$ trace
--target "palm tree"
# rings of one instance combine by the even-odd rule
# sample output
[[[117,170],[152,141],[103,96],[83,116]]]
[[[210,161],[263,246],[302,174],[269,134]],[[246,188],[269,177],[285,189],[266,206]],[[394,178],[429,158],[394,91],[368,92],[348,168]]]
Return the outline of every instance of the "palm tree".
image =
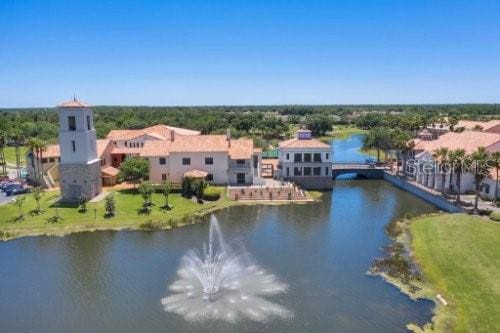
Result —
[[[380,162],[380,151],[388,149],[390,146],[390,129],[380,127],[376,127],[371,129],[365,137],[363,141],[363,149],[367,150],[372,148],[377,150],[377,162]]]
[[[472,164],[473,162],[475,185],[475,192],[474,211],[477,212],[478,210],[478,204],[482,183],[485,178],[489,173],[488,162],[489,154],[484,147],[479,147],[476,151],[471,154]]]
[[[463,165],[465,162],[466,157],[466,153],[464,149],[457,149],[451,152],[450,152],[452,163],[452,170],[456,175],[456,202],[460,204],[461,182],[461,178],[463,171]],[[450,179],[450,185],[451,183],[451,177]]]
[[[5,155],[4,148],[6,144],[7,138],[8,135],[6,130],[0,130],[0,160],[1,168],[2,168],[0,172],[1,175],[6,175],[7,173]]]
[[[391,133],[391,148],[395,150],[396,150],[396,156],[397,160],[396,169],[396,174],[398,174],[399,170],[400,152],[405,150],[410,139],[410,137],[407,133],[397,129]]]
[[[38,139],[38,144],[37,146],[39,154],[39,160],[38,158],[40,177],[41,175],[41,180],[43,180],[43,172],[44,174],[42,162],[43,156],[43,152],[47,150],[47,145],[45,141],[41,139]]]
[[[24,138],[22,131],[18,128],[15,128],[11,129],[9,134],[11,139],[14,143],[15,147],[16,166],[17,172],[17,178],[20,178],[20,145]]]
[[[499,175],[500,163],[500,152],[495,152],[491,154],[491,157],[494,163],[495,171],[496,175],[495,180],[495,194],[494,199],[497,200],[498,196]]]
[[[38,179],[39,175],[38,169],[39,165],[38,160],[37,162],[38,156],[38,139],[36,138],[29,138],[28,143],[27,145],[31,155],[31,167],[33,168],[35,177],[33,181],[36,185],[40,184]]]
[[[433,154],[433,158],[437,161],[439,165],[438,169],[441,174],[442,178],[441,180],[442,188],[441,188],[443,197],[445,194],[445,188],[446,174],[444,169],[447,163],[449,162],[448,157],[449,152],[448,148],[444,147],[439,147],[441,148],[436,149]]]

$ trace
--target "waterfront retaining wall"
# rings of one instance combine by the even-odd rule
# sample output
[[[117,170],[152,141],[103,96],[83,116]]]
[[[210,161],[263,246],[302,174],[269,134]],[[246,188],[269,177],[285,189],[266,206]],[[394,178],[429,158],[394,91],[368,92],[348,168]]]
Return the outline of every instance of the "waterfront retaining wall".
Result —
[[[464,209],[455,205],[444,198],[442,196],[431,193],[403,179],[393,175],[387,172],[384,172],[383,178],[395,186],[412,194],[434,205],[440,209],[447,212],[454,213],[462,213],[466,211]]]

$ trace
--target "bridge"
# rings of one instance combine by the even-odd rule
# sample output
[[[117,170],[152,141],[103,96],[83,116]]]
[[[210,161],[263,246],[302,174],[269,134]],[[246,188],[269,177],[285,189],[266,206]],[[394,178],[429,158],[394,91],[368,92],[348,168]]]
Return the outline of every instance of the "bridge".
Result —
[[[369,163],[356,161],[342,161],[338,162],[333,162],[332,169],[332,176],[335,180],[338,176],[346,174],[356,174],[362,178],[371,179],[379,179],[383,178],[385,167],[381,166],[377,166],[373,163]]]

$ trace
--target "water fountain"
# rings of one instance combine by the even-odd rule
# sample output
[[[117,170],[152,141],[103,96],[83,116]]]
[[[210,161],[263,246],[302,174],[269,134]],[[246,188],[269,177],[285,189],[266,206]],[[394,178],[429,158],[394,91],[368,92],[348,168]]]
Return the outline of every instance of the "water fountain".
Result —
[[[204,246],[203,251],[190,250],[181,260],[180,266],[177,272],[178,278],[168,287],[172,294],[162,299],[165,311],[176,313],[191,321],[201,321],[215,319],[233,322],[245,318],[257,321],[266,321],[271,317],[290,318],[293,314],[283,306],[270,302],[262,297],[282,293],[287,290],[287,285],[279,281],[276,276],[267,272],[256,264],[245,250],[236,248],[225,243],[216,218],[211,216],[208,246]]]

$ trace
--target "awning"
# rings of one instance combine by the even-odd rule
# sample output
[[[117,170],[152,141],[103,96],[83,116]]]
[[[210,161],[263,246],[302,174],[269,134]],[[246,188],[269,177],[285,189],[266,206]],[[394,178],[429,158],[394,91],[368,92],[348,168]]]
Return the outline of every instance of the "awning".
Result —
[[[206,178],[206,177],[208,174],[209,173],[201,170],[194,169],[189,171],[188,171],[184,173],[184,177],[191,178]]]

